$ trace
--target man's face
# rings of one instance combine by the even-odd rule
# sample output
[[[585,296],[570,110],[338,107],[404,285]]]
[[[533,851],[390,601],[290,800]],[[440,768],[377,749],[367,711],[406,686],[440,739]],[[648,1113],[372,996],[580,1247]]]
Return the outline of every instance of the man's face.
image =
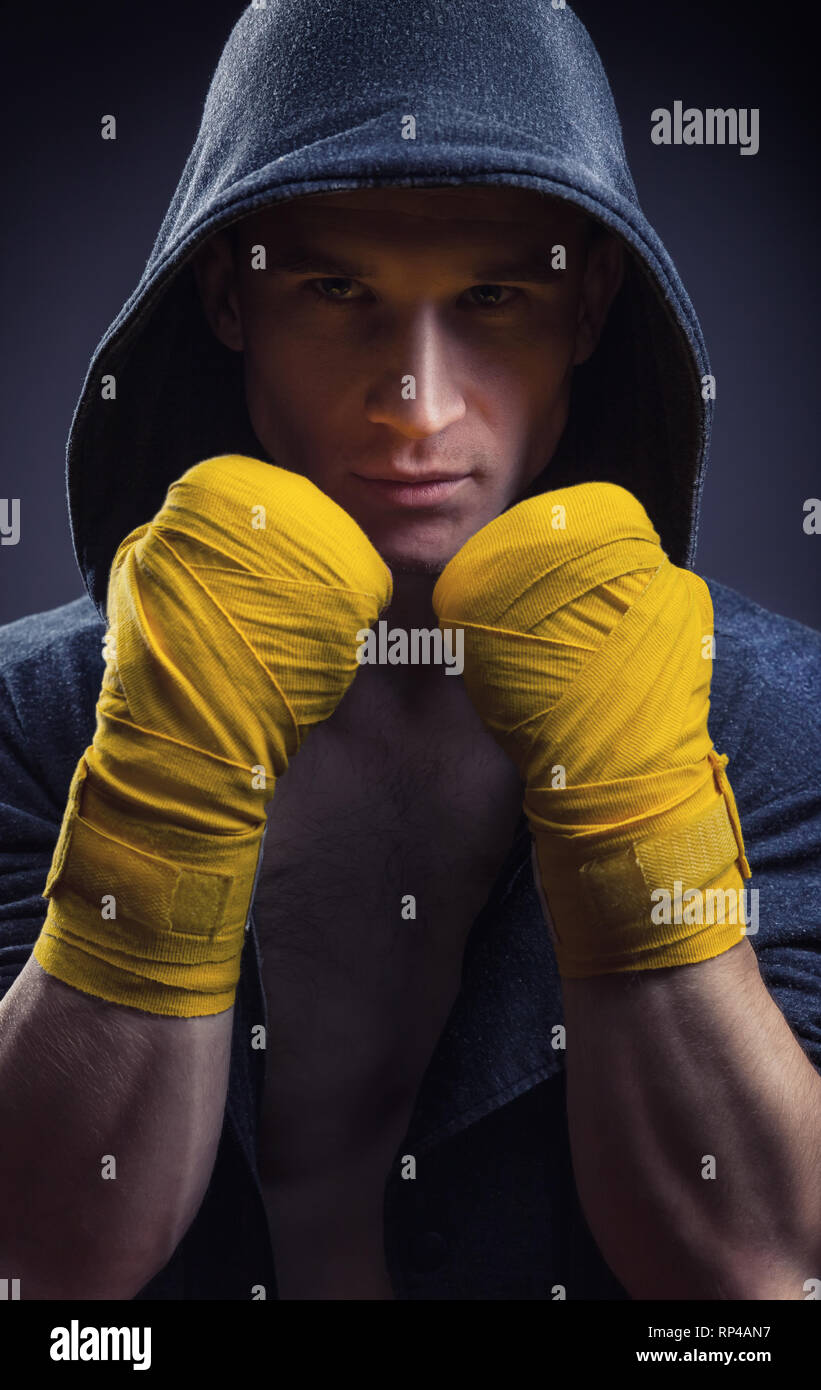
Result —
[[[375,189],[300,198],[264,210],[240,222],[235,258],[227,237],[219,233],[197,258],[197,278],[211,324],[225,345],[243,352],[247,404],[254,431],[272,462],[306,476],[353,516],[393,570],[438,573],[468,538],[517,498],[550,460],[566,423],[573,366],[589,357],[621,275],[620,250],[608,237],[588,252],[586,219],[575,208],[526,189],[463,188]],[[567,269],[551,269],[551,247],[566,246]],[[265,246],[265,269],[254,268],[253,247]]]

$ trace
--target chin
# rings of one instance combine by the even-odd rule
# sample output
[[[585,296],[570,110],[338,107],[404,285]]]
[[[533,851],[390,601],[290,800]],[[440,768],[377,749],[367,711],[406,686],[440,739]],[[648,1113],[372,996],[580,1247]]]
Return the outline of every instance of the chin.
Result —
[[[452,516],[426,517],[409,517],[405,525],[393,518],[388,524],[381,516],[375,522],[373,517],[350,513],[364,531],[388,567],[396,574],[439,575],[450,561],[473,535],[500,513],[494,506],[492,509],[473,509],[470,513],[458,512]]]
[[[382,528],[372,527],[368,537],[385,563],[394,574],[439,575],[464,542],[464,528],[439,528],[439,534],[430,535],[424,538],[418,535],[402,536],[400,528],[392,527],[392,534],[379,533]],[[368,535],[367,526],[362,527]]]
[[[395,557],[385,551],[381,552],[382,558],[394,576],[403,575],[418,575],[439,576],[447,563],[447,559],[428,559],[403,556]]]

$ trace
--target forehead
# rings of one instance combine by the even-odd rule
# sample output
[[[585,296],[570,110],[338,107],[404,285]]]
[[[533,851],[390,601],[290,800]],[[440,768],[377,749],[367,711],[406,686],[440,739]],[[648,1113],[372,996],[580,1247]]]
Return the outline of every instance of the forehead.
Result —
[[[249,233],[273,236],[303,230],[318,233],[325,231],[342,235],[433,237],[497,238],[506,235],[562,232],[568,235],[581,230],[587,219],[583,211],[571,203],[527,189],[481,185],[461,185],[457,187],[372,188],[303,196],[270,206],[244,219]]]

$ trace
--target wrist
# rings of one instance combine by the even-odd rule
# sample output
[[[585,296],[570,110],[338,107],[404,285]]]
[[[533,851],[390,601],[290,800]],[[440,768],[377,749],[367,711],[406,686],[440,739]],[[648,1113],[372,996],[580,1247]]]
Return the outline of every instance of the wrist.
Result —
[[[61,829],[43,894],[50,906],[34,955],[43,968],[82,991],[119,1004],[174,1016],[195,1016],[222,1012],[232,1004],[265,824],[264,818],[242,834],[211,834],[176,825],[146,824],[129,815],[101,789],[87,758],[94,750],[89,748],[76,767]]]
[[[533,860],[561,976],[575,978],[693,963],[716,956],[739,942],[747,923],[744,879],[750,877],[737,809],[724,769],[726,758],[718,758],[712,750],[707,761],[709,776],[696,795],[680,806],[649,817],[591,831],[559,834],[540,817],[530,816],[534,839]]]

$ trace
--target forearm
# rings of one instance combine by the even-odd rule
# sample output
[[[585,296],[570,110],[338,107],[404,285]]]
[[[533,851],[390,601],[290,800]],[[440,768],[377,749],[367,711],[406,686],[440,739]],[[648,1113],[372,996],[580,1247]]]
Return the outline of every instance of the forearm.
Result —
[[[6,1275],[20,1278],[22,1298],[131,1298],[168,1259],[193,1218],[209,1182],[220,1135],[228,1078],[233,1008],[213,1016],[185,1019],[159,1016],[105,1002],[75,990],[44,972],[32,957],[0,1005],[0,1263]]]
[[[821,1081],[762,981],[752,947],[746,939],[722,955],[695,965],[563,981],[567,1045],[567,1089],[569,1132],[577,1187],[590,1228],[609,1264],[633,1298],[803,1298],[803,1280],[818,1275],[821,1258]]]

